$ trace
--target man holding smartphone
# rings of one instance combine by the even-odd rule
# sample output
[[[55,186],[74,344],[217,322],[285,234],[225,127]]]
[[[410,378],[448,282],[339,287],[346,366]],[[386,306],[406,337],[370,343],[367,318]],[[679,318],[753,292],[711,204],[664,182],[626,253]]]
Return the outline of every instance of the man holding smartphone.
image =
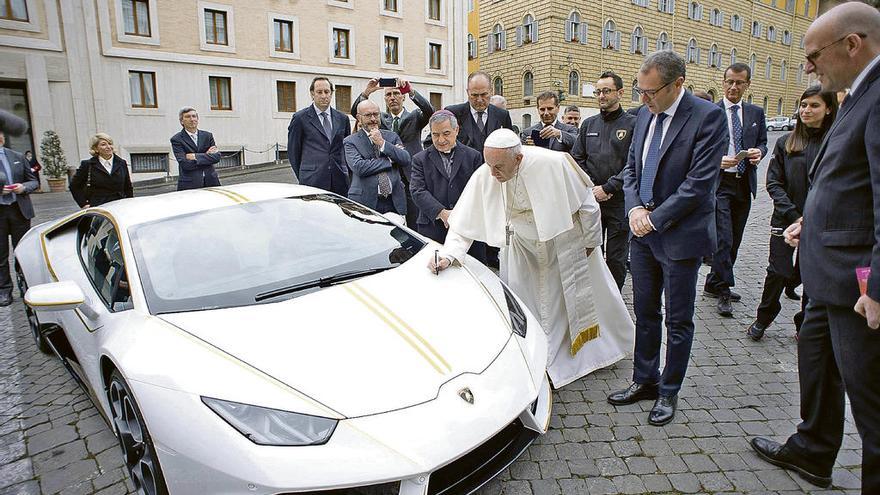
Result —
[[[536,102],[537,109],[540,118],[540,122],[523,130],[521,136],[522,144],[539,146],[556,151],[570,152],[577,139],[578,132],[577,128],[561,122],[557,120],[559,109],[559,98],[557,93],[550,91],[546,91],[538,95]]]
[[[0,197],[0,306],[7,306],[11,304],[13,286],[9,270],[9,250],[7,238],[11,238],[14,249],[24,234],[29,230],[34,213],[29,194],[38,188],[39,184],[26,159],[19,153],[5,147],[5,134],[0,130],[0,181],[3,185]]]
[[[732,301],[739,301],[741,296],[730,290],[735,285],[733,268],[749,214],[752,199],[757,193],[757,166],[767,151],[767,135],[764,110],[760,107],[745,102],[741,99],[750,86],[751,69],[747,64],[734,63],[725,70],[723,84],[725,98],[718,105],[725,110],[729,137],[728,149],[720,164],[722,174],[716,193],[716,213],[717,249],[713,255],[712,269],[705,280],[704,296],[718,298],[717,311],[720,316],[732,317]]]
[[[351,113],[357,120],[357,109],[361,102],[369,100],[371,94],[380,90],[384,90],[384,98],[387,111],[381,113],[378,128],[391,131],[398,135],[408,153],[412,156],[423,150],[421,134],[429,119],[435,110],[429,101],[411,86],[408,81],[402,78],[371,78],[364,90],[353,103]],[[409,170],[407,167],[402,176],[407,202],[407,224],[414,228],[418,217],[418,210],[411,196]],[[411,111],[407,110],[404,106],[407,94],[416,107]]]

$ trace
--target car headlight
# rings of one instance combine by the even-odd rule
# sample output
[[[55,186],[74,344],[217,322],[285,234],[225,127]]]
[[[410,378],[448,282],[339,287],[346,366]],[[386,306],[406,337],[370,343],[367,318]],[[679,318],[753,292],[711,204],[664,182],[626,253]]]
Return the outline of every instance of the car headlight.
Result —
[[[507,306],[510,316],[512,330],[521,337],[525,338],[527,329],[527,318],[522,308],[507,286],[502,283]]]
[[[338,420],[227,401],[202,396],[202,402],[251,441],[259,445],[292,446],[320,445],[327,442],[338,424]]]

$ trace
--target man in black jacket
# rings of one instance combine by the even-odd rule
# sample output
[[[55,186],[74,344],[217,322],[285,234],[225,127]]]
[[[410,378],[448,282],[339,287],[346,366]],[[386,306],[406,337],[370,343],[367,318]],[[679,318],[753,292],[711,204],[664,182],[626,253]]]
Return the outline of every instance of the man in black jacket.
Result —
[[[484,140],[492,132],[500,128],[512,129],[512,124],[510,116],[507,110],[489,104],[489,99],[491,95],[491,78],[486,72],[474,72],[467,78],[467,86],[468,102],[448,106],[446,109],[450,111],[456,116],[459,126],[458,141],[479,151],[482,156]]]
[[[626,164],[636,118],[622,109],[620,99],[623,95],[623,80],[613,72],[604,72],[596,84],[596,93],[601,113],[587,119],[582,123],[577,140],[571,152],[573,157],[595,183],[594,194],[600,205],[605,246],[606,263],[619,288],[623,286],[626,276],[626,262],[628,254],[629,228],[624,210],[623,183],[620,173]]]

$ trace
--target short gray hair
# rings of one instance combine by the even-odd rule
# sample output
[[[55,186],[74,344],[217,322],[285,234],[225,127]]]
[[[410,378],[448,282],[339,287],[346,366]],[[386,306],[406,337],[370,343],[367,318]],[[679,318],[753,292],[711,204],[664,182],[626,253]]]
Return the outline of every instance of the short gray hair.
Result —
[[[660,50],[652,53],[647,56],[639,71],[644,74],[648,72],[652,69],[656,69],[661,77],[662,81],[667,85],[680,77],[686,77],[686,67],[684,59],[674,52],[670,50]]]
[[[192,107],[188,106],[185,106],[180,109],[178,114],[179,116],[179,121],[184,115],[185,114],[191,112],[196,112],[197,116],[199,114],[198,113],[196,109]]]
[[[504,148],[510,158],[515,158],[517,154],[522,154],[522,144],[517,143],[519,144],[516,145],[508,148]]]
[[[489,100],[490,104],[495,105],[501,105],[506,104],[507,101],[505,97],[501,95],[492,95]]]
[[[450,111],[443,109],[435,112],[429,119],[429,129],[436,123],[449,122],[452,129],[458,129],[458,123],[457,119],[454,114]]]

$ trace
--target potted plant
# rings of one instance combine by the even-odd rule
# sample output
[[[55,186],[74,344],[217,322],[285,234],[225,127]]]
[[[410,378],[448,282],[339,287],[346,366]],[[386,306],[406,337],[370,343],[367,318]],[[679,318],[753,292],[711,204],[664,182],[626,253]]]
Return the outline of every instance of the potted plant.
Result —
[[[65,191],[68,166],[61,145],[60,139],[56,132],[48,129],[44,134],[40,148],[42,159],[43,169],[48,177],[48,181],[51,192]]]

